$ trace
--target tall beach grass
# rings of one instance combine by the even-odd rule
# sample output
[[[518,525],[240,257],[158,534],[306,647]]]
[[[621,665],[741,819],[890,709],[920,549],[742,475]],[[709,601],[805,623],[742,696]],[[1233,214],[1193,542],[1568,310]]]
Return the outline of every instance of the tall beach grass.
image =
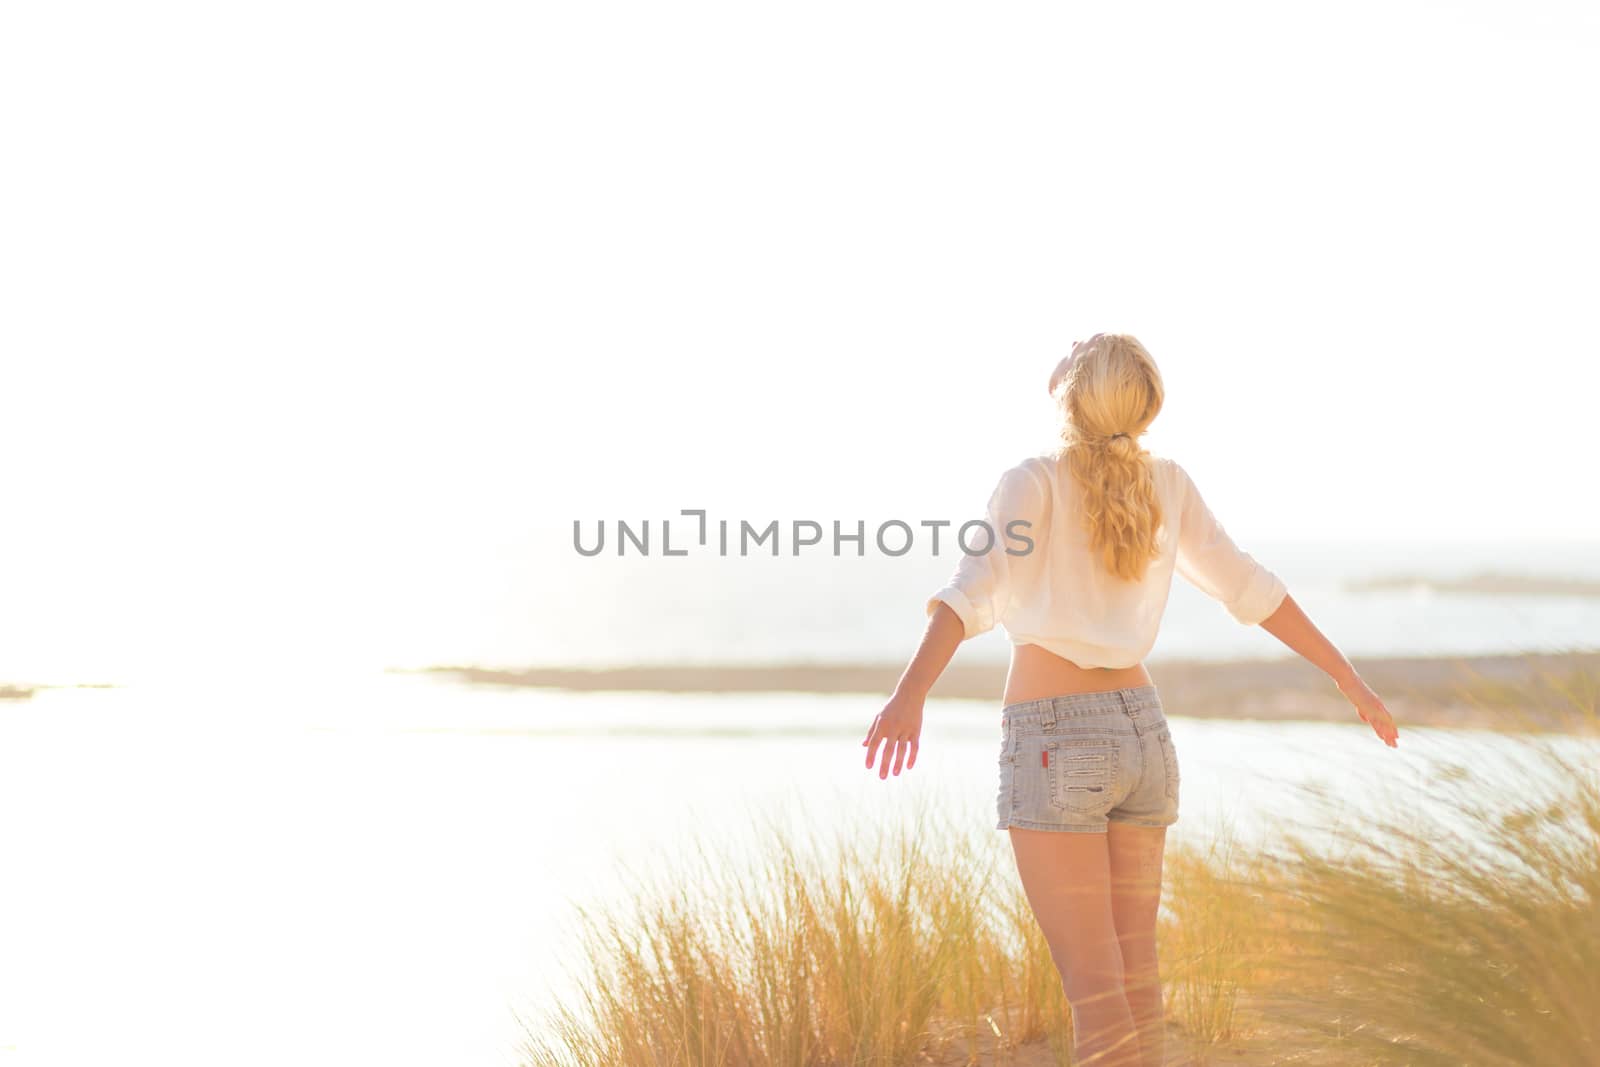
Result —
[[[1600,748],[1569,735],[1411,731],[1402,743],[1434,750],[1419,774],[1376,788],[1365,778],[1307,787],[1299,821],[1246,848],[1226,836],[1169,850],[1159,939],[1174,1062],[1366,1064],[1600,1065]],[[526,1063],[540,1067],[794,1067],[843,1064],[1069,1064],[1070,1018],[1051,959],[1021,892],[1004,835],[927,809],[909,821],[851,828],[850,834],[797,833],[769,824],[759,852],[727,855],[708,844],[661,878],[638,882],[627,905],[581,911],[585,951],[574,997],[527,1024]],[[1571,693],[1570,729],[1594,737],[1594,688]]]

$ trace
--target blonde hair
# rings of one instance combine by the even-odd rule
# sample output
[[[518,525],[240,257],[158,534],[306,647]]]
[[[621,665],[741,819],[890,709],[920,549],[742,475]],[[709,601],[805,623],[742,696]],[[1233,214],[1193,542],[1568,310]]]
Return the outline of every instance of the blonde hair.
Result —
[[[1081,491],[1083,521],[1091,548],[1111,574],[1133,581],[1142,580],[1150,562],[1159,555],[1156,534],[1164,519],[1155,486],[1152,455],[1137,442],[1161,409],[1165,395],[1161,376],[1151,356],[1136,338],[1123,334],[1097,334],[1077,348],[1052,379],[1052,393],[1060,404],[1063,420],[1058,458],[1063,458]]]

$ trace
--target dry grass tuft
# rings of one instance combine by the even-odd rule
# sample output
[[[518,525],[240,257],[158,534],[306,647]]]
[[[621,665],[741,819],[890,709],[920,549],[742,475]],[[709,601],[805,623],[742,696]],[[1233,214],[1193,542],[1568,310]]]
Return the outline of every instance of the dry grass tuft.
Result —
[[[1352,781],[1341,792],[1308,785],[1300,819],[1267,845],[1244,850],[1224,835],[1203,850],[1169,850],[1161,938],[1169,1017],[1201,1062],[1226,1049],[1228,1063],[1600,1065],[1600,784],[1594,743],[1551,734],[1460,735],[1411,730],[1406,741],[1440,752],[1421,783],[1362,796],[1350,816]],[[638,887],[630,907],[582,914],[589,967],[578,996],[531,1030],[526,1059],[540,1067],[789,1067],[981,1062],[1069,1062],[1070,1019],[1050,957],[1017,882],[1004,835],[961,827],[931,810],[908,824],[806,839],[771,827],[761,855],[732,857],[701,851],[664,884]],[[1583,680],[1570,693],[1592,715],[1594,686]]]

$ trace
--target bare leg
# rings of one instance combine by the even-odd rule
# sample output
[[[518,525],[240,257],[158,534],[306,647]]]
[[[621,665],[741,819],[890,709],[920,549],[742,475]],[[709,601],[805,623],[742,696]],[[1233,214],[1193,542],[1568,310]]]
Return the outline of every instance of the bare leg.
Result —
[[[1050,949],[1072,1011],[1076,1063],[1098,1067],[1137,1067],[1139,1051],[1132,1015],[1124,990],[1123,956],[1113,916],[1110,887],[1111,868],[1106,834],[1038,831],[1012,827],[1009,834],[1025,894]]]
[[[1139,1035],[1142,1067],[1161,1067],[1164,1061],[1165,1026],[1157,956],[1156,929],[1161,887],[1165,829],[1111,822],[1107,837],[1111,883],[1111,904],[1124,967],[1125,994]]]

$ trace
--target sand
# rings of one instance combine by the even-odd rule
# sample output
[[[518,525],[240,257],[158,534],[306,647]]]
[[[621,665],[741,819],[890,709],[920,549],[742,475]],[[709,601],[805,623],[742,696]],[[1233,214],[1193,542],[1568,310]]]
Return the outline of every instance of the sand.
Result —
[[[1600,679],[1599,650],[1448,657],[1351,657],[1352,663],[1402,725],[1587,730],[1594,728]],[[854,693],[888,695],[900,673],[902,664],[786,664],[763,665],[670,665],[583,669],[538,667],[506,670],[466,666],[433,666],[422,673],[453,677],[471,684],[587,691]],[[1146,665],[1169,715],[1292,721],[1351,721],[1355,713],[1331,680],[1304,660],[1289,658],[1225,661],[1149,660]],[[933,690],[934,697],[999,701],[1004,683],[1004,665],[955,662]]]

